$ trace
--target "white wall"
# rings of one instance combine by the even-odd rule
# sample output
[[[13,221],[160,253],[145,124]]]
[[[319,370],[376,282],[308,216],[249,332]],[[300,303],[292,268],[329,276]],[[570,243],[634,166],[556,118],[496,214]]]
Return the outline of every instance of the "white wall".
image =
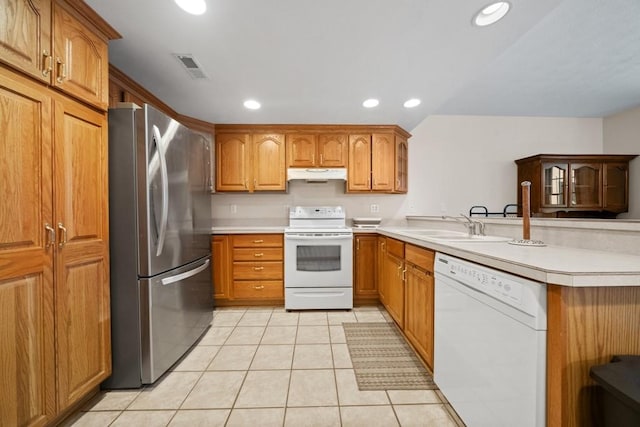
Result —
[[[406,214],[427,215],[455,215],[468,212],[472,205],[484,205],[491,211],[502,211],[504,205],[517,202],[517,169],[514,160],[536,154],[602,153],[602,118],[561,118],[470,116],[429,116],[413,130],[409,148],[409,194],[402,209]]]
[[[605,118],[603,122],[603,141],[604,153],[611,154],[640,154],[640,106]],[[630,164],[630,169],[629,178],[631,191],[629,195],[630,201],[629,212],[625,214],[620,214],[617,218],[640,218],[640,158],[636,158]]]
[[[455,215],[468,212],[470,207],[475,204],[487,206],[491,211],[502,211],[503,206],[517,201],[516,165],[513,160],[531,155],[543,153],[602,153],[602,119],[472,116],[430,116],[415,128],[409,141],[409,191],[407,195],[344,194],[344,183],[308,184],[301,182],[290,183],[288,194],[216,194],[212,197],[213,215],[217,223],[248,219],[260,219],[262,225],[287,224],[287,207],[297,205],[345,205],[348,217],[379,217],[400,220],[406,215]],[[379,204],[380,213],[370,213],[370,204]],[[231,213],[231,205],[236,205],[237,213]]]

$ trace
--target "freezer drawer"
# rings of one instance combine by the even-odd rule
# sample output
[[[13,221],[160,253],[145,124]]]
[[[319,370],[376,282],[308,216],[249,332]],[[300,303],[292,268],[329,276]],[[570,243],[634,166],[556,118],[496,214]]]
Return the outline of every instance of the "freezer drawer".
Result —
[[[144,384],[153,383],[177,361],[195,342],[209,326],[212,320],[213,307],[210,257],[206,257],[161,275],[146,279],[139,280],[142,343],[141,350],[142,367],[141,377]]]

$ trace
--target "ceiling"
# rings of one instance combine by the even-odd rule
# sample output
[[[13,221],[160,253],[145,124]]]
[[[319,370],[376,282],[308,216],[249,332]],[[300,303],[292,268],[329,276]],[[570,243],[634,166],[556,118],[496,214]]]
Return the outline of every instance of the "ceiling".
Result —
[[[123,36],[110,43],[110,62],[180,113],[214,123],[308,123],[397,124],[410,131],[429,115],[437,114],[599,117],[640,105],[640,0],[511,0],[512,8],[503,21],[483,29],[471,25],[472,16],[490,0],[207,0],[207,12],[199,17],[183,13],[172,0],[85,0]],[[208,78],[193,79],[172,54],[193,54]],[[245,110],[242,102],[251,98],[262,102],[261,110]],[[378,98],[381,105],[370,110],[362,107],[363,99]],[[401,105],[409,98],[421,98],[422,104],[410,110]]]

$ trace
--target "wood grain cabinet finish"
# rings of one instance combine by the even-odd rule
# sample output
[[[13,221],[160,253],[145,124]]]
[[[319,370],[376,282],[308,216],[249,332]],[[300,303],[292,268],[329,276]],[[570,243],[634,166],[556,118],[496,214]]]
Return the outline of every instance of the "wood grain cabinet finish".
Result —
[[[376,244],[377,244],[376,255],[376,280],[378,291],[378,296],[381,303],[386,306],[386,293],[387,285],[384,274],[384,268],[385,264],[384,262],[386,255],[386,237],[382,236],[378,236]]]
[[[518,205],[521,206],[522,195],[520,189],[520,182],[531,181],[531,211],[534,216],[589,217],[614,218],[617,214],[628,211],[629,186],[628,165],[635,155],[547,155],[543,154],[516,160],[518,167]]]
[[[408,189],[408,141],[406,137],[397,135],[395,137],[395,172],[394,193],[407,193]]]
[[[280,134],[220,133],[216,135],[216,191],[225,192],[283,191],[286,189],[285,147],[284,135]]]
[[[354,303],[358,305],[367,304],[375,304],[379,299],[376,273],[377,245],[377,234],[358,234],[354,235]]]
[[[286,134],[287,147],[287,167],[322,168],[335,168],[347,166],[348,144],[348,138],[346,134]]]
[[[232,297],[235,303],[248,302],[254,304],[276,304],[284,301],[284,242],[282,234],[238,234],[231,236],[232,246]]]
[[[3,403],[0,407],[0,419],[19,425],[38,425],[51,422],[58,414],[82,399],[111,373],[108,237],[107,134],[106,116],[0,66],[0,109],[2,140],[0,157],[3,170],[12,172],[3,178],[0,194],[3,200],[0,209],[0,334],[3,344],[0,348],[0,358],[3,362],[0,378],[3,384],[15,384],[8,392],[3,392]]]
[[[405,317],[404,332],[407,338],[427,364],[433,370],[434,306],[434,283],[433,268],[435,253],[430,250],[418,247],[407,243],[405,249],[406,274],[405,293]]]
[[[371,134],[351,134],[349,138],[347,190],[352,192],[363,191],[370,191],[371,187]]]
[[[393,192],[395,179],[395,138],[393,134],[372,134],[371,157],[371,190],[376,191],[389,192]]]
[[[227,300],[231,297],[230,290],[231,286],[230,277],[231,264],[230,251],[230,236],[226,235],[216,235],[211,238],[211,248],[213,264],[212,273],[213,295],[215,304]]]
[[[386,238],[386,250],[384,260],[382,281],[385,280],[385,299],[384,304],[387,311],[402,330],[404,328],[405,292],[405,278],[406,276],[404,256],[404,243],[395,239],[390,238]]]
[[[115,31],[83,3],[45,0],[0,0],[0,6],[3,12],[0,16],[0,57],[3,62],[78,99],[105,111],[109,104],[108,81],[108,39],[120,37]]]

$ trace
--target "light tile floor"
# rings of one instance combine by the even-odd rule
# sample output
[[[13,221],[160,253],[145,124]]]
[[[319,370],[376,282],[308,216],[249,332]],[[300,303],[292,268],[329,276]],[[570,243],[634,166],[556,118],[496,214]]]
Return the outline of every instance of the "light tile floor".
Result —
[[[223,308],[215,310],[212,326],[196,345],[157,383],[139,390],[123,390],[103,391],[65,424],[73,427],[131,426],[189,426],[296,426],[419,426],[456,427],[463,426],[439,390],[421,390],[358,391],[341,322],[361,322],[392,321],[383,307],[363,307],[348,311],[287,312],[282,308]]]

